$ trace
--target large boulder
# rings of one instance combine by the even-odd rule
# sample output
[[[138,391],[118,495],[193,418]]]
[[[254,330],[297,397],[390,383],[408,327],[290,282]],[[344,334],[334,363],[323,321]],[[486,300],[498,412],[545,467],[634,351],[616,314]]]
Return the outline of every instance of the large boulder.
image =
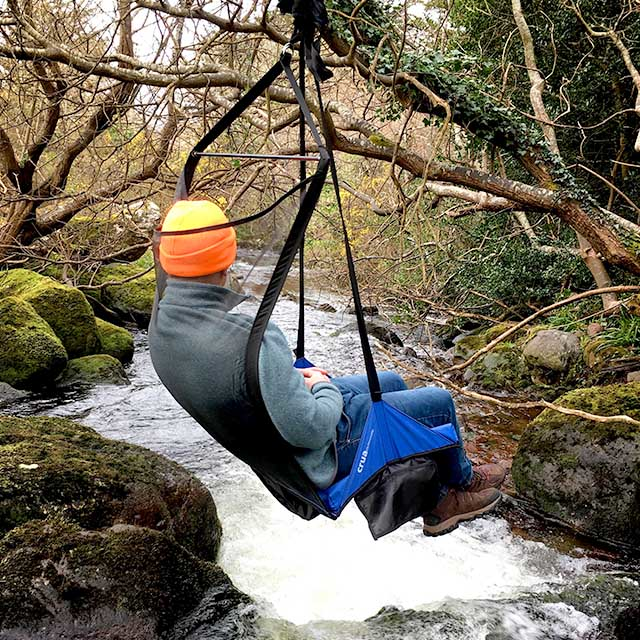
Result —
[[[206,560],[215,559],[219,546],[221,531],[213,498],[202,483],[174,462],[140,447],[104,438],[91,429],[64,418],[39,417],[25,418],[0,416],[0,535],[31,520],[42,519],[58,514],[86,529],[99,529],[121,523],[153,528],[165,532],[194,554]]]
[[[152,270],[138,277],[134,277],[153,266],[153,258],[150,252],[135,262],[123,264],[110,264],[101,268],[96,275],[94,283],[104,285],[101,291],[101,302],[125,320],[136,322],[141,328],[146,328],[149,323],[155,295],[155,274]]]
[[[66,387],[80,385],[109,384],[123,385],[129,382],[121,362],[112,356],[104,354],[99,354],[95,355],[87,356],[70,360],[61,375],[56,382],[58,387]]]
[[[133,357],[134,351],[134,343],[132,334],[127,329],[110,323],[100,318],[96,318],[100,345],[99,349],[100,353],[107,354],[115,358],[124,363],[130,362]]]
[[[95,353],[98,346],[98,334],[93,310],[80,290],[60,283],[50,278],[25,269],[14,269],[0,274],[0,297],[12,296],[32,305],[36,311],[51,327],[62,343],[69,357],[74,358]]]
[[[524,358],[529,365],[561,373],[567,372],[569,368],[581,356],[580,342],[579,337],[574,333],[551,329],[545,329],[537,332],[532,339],[528,341],[523,350]]]
[[[53,383],[55,379],[65,367],[67,362],[67,354],[61,342],[47,322],[41,318],[30,304],[14,297],[0,298],[0,381],[18,388],[36,388]]]
[[[615,544],[640,549],[640,427],[625,422],[599,423],[577,416],[566,415],[546,409],[528,427],[522,435],[512,468],[512,474],[518,493],[533,503],[537,509],[581,533]],[[640,421],[640,382],[581,389],[567,393],[556,401],[561,406],[607,416],[625,414]]]
[[[197,558],[169,536],[158,531],[129,525],[119,525],[100,531],[85,531],[57,516],[46,521],[33,521],[13,530],[0,541],[0,631],[3,638],[57,639],[148,640],[164,637],[174,624],[194,608],[208,591],[213,589],[218,594],[216,615],[222,620],[233,608],[248,607],[249,598],[236,590],[222,570],[214,564]]]

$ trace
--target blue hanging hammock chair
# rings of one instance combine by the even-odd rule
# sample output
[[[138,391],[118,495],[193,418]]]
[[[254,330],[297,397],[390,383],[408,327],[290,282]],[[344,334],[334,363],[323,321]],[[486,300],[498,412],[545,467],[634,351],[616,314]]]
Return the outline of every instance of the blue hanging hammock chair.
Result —
[[[460,445],[454,426],[450,423],[430,428],[384,402],[368,338],[346,226],[344,220],[332,147],[319,134],[304,97],[305,59],[315,81],[320,112],[324,113],[319,83],[331,73],[322,67],[314,35],[315,25],[310,29],[297,15],[295,32],[290,44],[285,47],[279,60],[192,149],[178,181],[175,200],[187,199],[196,167],[201,157],[215,154],[205,152],[206,148],[284,72],[300,107],[300,164],[300,182],[263,211],[225,224],[186,231],[164,232],[157,230],[154,235],[154,251],[156,266],[156,300],[149,331],[153,331],[157,306],[164,290],[167,276],[160,265],[157,249],[162,235],[177,235],[203,232],[243,224],[262,217],[295,192],[301,192],[299,208],[248,336],[245,357],[247,387],[255,405],[253,415],[236,418],[233,424],[203,425],[215,439],[250,466],[273,495],[289,510],[307,520],[321,514],[335,520],[353,498],[366,519],[375,540],[432,509],[439,499],[440,487],[434,453]],[[322,491],[313,485],[299,466],[294,456],[294,448],[282,438],[270,418],[261,396],[258,369],[259,352],[266,327],[295,257],[300,255],[300,308],[295,367],[302,368],[314,366],[304,355],[304,297],[303,244],[304,234],[320,195],[330,168],[338,210],[341,217],[351,288],[372,402],[352,468],[348,475]],[[310,177],[306,177],[305,127],[309,130],[318,148],[316,172]],[[290,66],[292,49],[296,44],[300,50],[300,84],[296,81]]]

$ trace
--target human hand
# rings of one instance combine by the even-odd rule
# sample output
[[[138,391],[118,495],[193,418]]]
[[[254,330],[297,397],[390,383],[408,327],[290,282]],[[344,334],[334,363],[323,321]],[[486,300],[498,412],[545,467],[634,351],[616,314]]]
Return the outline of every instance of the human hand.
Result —
[[[308,374],[304,372],[317,372],[327,376],[329,375],[327,370],[321,369],[323,368],[313,366],[313,367],[301,368],[297,369],[306,377],[307,375]]]
[[[331,382],[327,375],[327,372],[323,370],[316,367],[310,367],[312,368],[300,369],[300,371],[304,377],[304,383],[310,391],[314,385],[320,382]]]

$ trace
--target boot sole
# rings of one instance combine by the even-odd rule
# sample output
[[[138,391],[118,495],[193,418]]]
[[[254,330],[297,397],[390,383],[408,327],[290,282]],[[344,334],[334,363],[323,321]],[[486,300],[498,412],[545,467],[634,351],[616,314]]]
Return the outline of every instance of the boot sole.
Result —
[[[493,510],[500,502],[502,498],[501,492],[494,501],[479,509],[462,514],[458,514],[436,525],[423,525],[423,535],[431,537],[435,537],[449,533],[457,528],[460,522],[467,521],[474,519]]]

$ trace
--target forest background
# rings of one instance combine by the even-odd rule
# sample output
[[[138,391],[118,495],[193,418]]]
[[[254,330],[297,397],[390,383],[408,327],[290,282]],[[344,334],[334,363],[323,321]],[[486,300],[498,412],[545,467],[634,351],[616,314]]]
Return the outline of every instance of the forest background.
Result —
[[[327,0],[330,25],[322,34],[322,54],[335,76],[321,86],[332,140],[336,150],[349,230],[366,300],[391,306],[399,319],[414,321],[435,310],[451,317],[459,329],[519,319],[578,292],[604,289],[604,293],[561,308],[546,321],[572,331],[598,319],[610,343],[636,348],[640,339],[640,319],[632,312],[629,293],[640,281],[640,188],[637,177],[640,161],[640,16],[638,0],[404,0]],[[277,58],[291,31],[291,17],[280,15],[274,2],[122,0],[99,4],[80,0],[6,0],[0,3],[0,260],[4,267],[29,266],[86,287],[101,264],[139,258],[148,247],[150,230],[169,205],[179,171],[192,145]],[[193,193],[216,199],[234,218],[266,205],[295,184],[298,168],[294,164],[212,159],[202,162]],[[298,110],[286,83],[278,83],[231,128],[217,150],[258,153],[298,153]],[[307,236],[308,259],[344,284],[344,259],[334,201],[327,190]],[[296,206],[291,202],[271,220],[241,231],[244,243],[277,247]],[[319,114],[319,103],[310,96],[311,110]]]

